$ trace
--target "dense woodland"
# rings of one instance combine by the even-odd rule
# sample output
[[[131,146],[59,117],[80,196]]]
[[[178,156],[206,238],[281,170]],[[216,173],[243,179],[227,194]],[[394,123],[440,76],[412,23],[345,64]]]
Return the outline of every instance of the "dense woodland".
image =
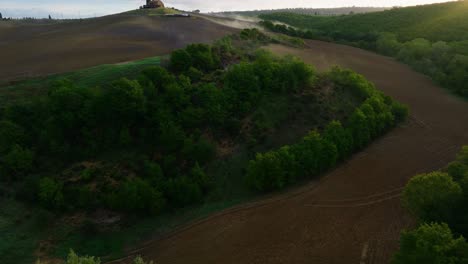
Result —
[[[222,199],[224,193],[230,192],[222,181],[224,177],[232,177],[254,193],[280,189],[299,180],[318,175],[334,166],[404,119],[408,109],[379,92],[364,77],[349,70],[336,68],[325,74],[317,74],[313,67],[293,57],[279,58],[255,48],[272,40],[255,29],[246,29],[238,35],[224,38],[211,45],[194,44],[173,52],[164,67],[158,66],[149,67],[134,79],[121,78],[97,87],[82,87],[67,79],[56,80],[43,97],[21,99],[0,109],[0,187],[4,190],[2,199],[15,199],[34,207],[39,206],[55,216],[37,220],[52,224],[62,216],[76,212],[87,212],[89,218],[79,227],[86,241],[78,240],[71,247],[87,245],[100,230],[99,224],[90,215],[97,210],[109,210],[123,216],[156,216],[176,212],[180,209]],[[19,256],[12,254],[15,243],[10,241],[5,245],[0,244],[0,257],[12,264]],[[300,117],[297,123],[308,124],[303,135],[291,130],[286,124]],[[245,149],[245,162],[229,163],[237,149]],[[110,253],[106,245],[91,244],[94,251],[101,255]],[[222,175],[211,169],[219,161],[223,161]],[[281,141],[276,138],[282,128],[289,139]]]
[[[468,196],[468,147],[464,146],[457,156],[456,160],[450,163],[445,169],[426,174],[417,175],[409,181],[404,191],[402,201],[404,206],[419,220],[420,224],[415,230],[403,232],[401,239],[401,250],[395,255],[393,263],[397,264],[420,263],[468,263],[468,243],[465,239],[468,235],[468,212],[467,208]]]
[[[468,18],[466,14],[468,10],[468,2],[463,1],[404,8],[397,8],[380,12],[332,17],[303,15],[290,13],[279,13],[260,15],[262,19],[268,20],[261,23],[272,31],[305,38],[339,42],[371,50],[394,57],[403,62],[410,65],[416,70],[428,75],[441,85],[462,96],[468,97]],[[278,21],[289,24],[294,27],[279,24],[274,24],[270,21]]]

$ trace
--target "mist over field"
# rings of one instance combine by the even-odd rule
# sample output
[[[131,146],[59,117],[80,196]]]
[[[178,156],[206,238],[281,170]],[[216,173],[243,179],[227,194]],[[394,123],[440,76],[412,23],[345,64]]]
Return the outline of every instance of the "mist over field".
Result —
[[[57,0],[35,0],[27,1],[23,0],[19,1],[15,0],[2,0],[0,3],[0,12],[7,17],[47,17],[50,13],[53,17],[60,18],[82,18],[106,15],[125,11],[135,9],[144,4],[144,0],[87,0],[66,2]],[[315,8],[324,8],[350,6],[377,6],[381,7],[398,6],[407,6],[432,3],[447,2],[442,0],[337,0],[293,0],[289,1],[275,0],[268,1],[260,0],[245,1],[229,0],[222,0],[218,1],[210,0],[170,0],[165,2],[167,6],[174,7],[185,10],[200,9],[202,12],[265,9],[290,8],[304,7]]]

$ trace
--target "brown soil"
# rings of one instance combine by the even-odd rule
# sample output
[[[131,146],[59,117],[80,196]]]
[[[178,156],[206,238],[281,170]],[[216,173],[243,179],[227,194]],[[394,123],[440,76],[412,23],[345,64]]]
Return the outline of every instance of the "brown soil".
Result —
[[[0,49],[1,53],[0,68],[0,82],[55,73],[66,72],[102,64],[124,62],[148,57],[168,54],[174,49],[181,48],[191,43],[205,43],[210,42],[236,30],[199,17],[184,18],[178,17],[149,16],[130,14],[121,14],[99,18],[69,22],[45,24],[40,24],[17,22],[6,22],[0,23]]]
[[[169,263],[309,263],[388,263],[393,253],[397,248],[400,230],[412,226],[413,221],[400,206],[401,189],[412,175],[441,168],[451,160],[462,145],[468,143],[468,104],[433,84],[430,79],[391,59],[355,48],[317,41],[308,41],[308,49],[296,49],[273,45],[268,48],[278,54],[292,53],[323,70],[335,64],[351,68],[364,75],[387,94],[410,106],[411,116],[408,122],[375,142],[366,149],[319,180],[299,189],[267,199],[228,210],[182,228],[162,239],[150,242],[147,246],[129,254],[133,256],[139,254],[160,264]],[[126,263],[125,259],[116,262]]]

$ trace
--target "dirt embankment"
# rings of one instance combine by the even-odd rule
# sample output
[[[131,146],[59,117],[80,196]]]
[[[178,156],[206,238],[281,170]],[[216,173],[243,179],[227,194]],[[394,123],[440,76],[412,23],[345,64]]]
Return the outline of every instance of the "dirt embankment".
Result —
[[[181,48],[191,43],[205,43],[213,41],[238,30],[221,25],[200,17],[193,17],[189,18],[120,14],[116,15],[79,21],[47,24],[21,23],[12,21],[0,23],[0,50],[1,54],[0,67],[0,80],[4,81],[62,72],[66,72],[102,64],[123,62],[153,56],[168,54],[174,49]]]
[[[308,41],[308,49],[296,49],[275,45],[268,47],[277,54],[294,54],[323,70],[335,64],[351,68],[364,75],[387,94],[410,106],[412,115],[407,123],[395,129],[318,181],[302,188],[256,204],[242,206],[241,209],[224,212],[182,229],[135,252],[160,264],[171,263],[312,263],[388,263],[393,253],[397,248],[400,230],[412,225],[413,221],[401,207],[399,198],[402,188],[411,176],[440,168],[453,159],[456,153],[463,144],[468,144],[468,104],[433,84],[430,79],[391,59],[355,48],[317,41]]]

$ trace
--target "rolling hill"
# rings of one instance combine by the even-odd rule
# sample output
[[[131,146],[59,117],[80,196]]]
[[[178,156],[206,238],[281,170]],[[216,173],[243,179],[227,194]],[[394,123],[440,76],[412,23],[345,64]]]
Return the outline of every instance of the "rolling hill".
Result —
[[[77,70],[102,64],[118,63],[166,54],[177,48],[181,48],[190,43],[208,43],[236,30],[199,17],[182,18],[178,17],[167,17],[159,10],[138,10],[120,14],[91,19],[47,22],[40,21],[0,21],[0,49],[7,52],[2,52],[2,58],[0,62],[0,78],[2,82],[12,80]]]
[[[26,99],[5,106],[0,113],[0,233],[6,234],[0,243],[0,263],[32,262],[35,257],[64,257],[71,247],[81,253],[101,256],[106,260],[126,255],[130,258],[118,259],[114,263],[127,263],[137,255],[162,263],[342,263],[343,259],[355,263],[387,263],[396,249],[400,230],[415,223],[399,205],[402,187],[412,175],[444,166],[467,141],[467,104],[436,86],[429,79],[392,59],[359,49],[320,41],[305,41],[302,48],[285,46],[254,28],[217,40],[213,45],[193,44],[173,52],[165,65],[155,56],[192,42],[211,42],[217,35],[236,31],[201,17],[185,19],[164,17],[144,10],[95,19],[65,23],[29,24],[1,24],[2,34],[39,44],[40,50],[17,56],[31,63],[31,75],[61,72],[62,61],[67,73],[36,80],[48,88],[41,96],[20,95]],[[209,214],[272,191],[280,191],[296,184],[306,184],[301,188],[234,207],[213,215]],[[124,61],[147,52],[152,56],[145,60],[67,72],[73,69],[96,65],[99,61],[114,62]],[[8,57],[14,68],[3,78],[9,78],[27,65],[13,62],[14,55]],[[411,117],[399,127],[408,111],[393,98],[411,106]],[[9,50],[16,51],[14,42],[6,41]],[[22,90],[34,82],[20,82]],[[316,69],[290,54],[316,65]],[[351,67],[355,72],[333,66]],[[175,227],[196,219],[192,224]],[[359,39],[354,32],[347,36]]]
[[[463,1],[402,8],[396,8],[379,12],[341,16],[335,16],[331,17],[303,15],[286,12],[260,15],[260,18],[264,19],[280,21],[296,27],[325,32],[348,35],[354,35],[372,32],[391,32],[396,33],[400,41],[406,41],[418,38],[425,38],[432,41],[459,41],[468,39],[468,2]]]
[[[261,21],[263,25],[273,31],[306,38],[327,40],[371,50],[385,55],[394,57],[412,67],[416,70],[427,75],[444,87],[461,96],[468,97],[468,15],[468,2],[463,1],[445,3],[394,9],[380,12],[332,17],[302,15],[289,13],[281,13],[261,15],[260,17],[269,21]],[[281,24],[275,24],[271,21],[279,21],[295,27],[286,26]]]

